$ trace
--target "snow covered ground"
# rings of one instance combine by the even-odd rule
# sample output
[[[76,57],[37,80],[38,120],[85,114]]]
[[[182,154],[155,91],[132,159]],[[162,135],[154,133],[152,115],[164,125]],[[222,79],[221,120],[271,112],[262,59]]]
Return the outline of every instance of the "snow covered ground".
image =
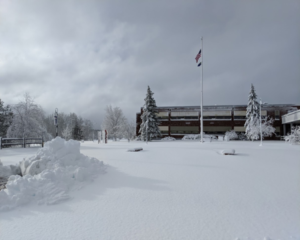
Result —
[[[82,188],[69,193],[71,198],[54,205],[38,205],[34,202],[11,210],[0,212],[0,239],[81,239],[110,240],[173,239],[246,240],[300,240],[300,148],[281,142],[264,142],[263,147],[258,147],[259,143],[239,141],[203,143],[188,141],[172,141],[168,142],[152,142],[148,144],[140,142],[110,142],[106,145],[93,142],[81,143],[81,153],[98,159],[108,166],[107,173],[96,178],[94,182],[87,184]],[[4,165],[15,163],[35,154],[37,148],[0,150],[0,158]],[[235,149],[237,155],[220,155],[222,149]],[[137,152],[127,152],[128,148],[142,147],[145,151]]]

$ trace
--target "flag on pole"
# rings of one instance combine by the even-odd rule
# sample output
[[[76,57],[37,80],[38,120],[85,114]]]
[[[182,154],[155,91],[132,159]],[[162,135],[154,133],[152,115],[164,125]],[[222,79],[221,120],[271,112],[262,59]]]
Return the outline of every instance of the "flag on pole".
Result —
[[[198,61],[201,56],[201,48],[198,54],[197,54],[195,59],[196,61],[197,64],[198,62]]]
[[[200,67],[201,66],[201,62],[196,66]]]

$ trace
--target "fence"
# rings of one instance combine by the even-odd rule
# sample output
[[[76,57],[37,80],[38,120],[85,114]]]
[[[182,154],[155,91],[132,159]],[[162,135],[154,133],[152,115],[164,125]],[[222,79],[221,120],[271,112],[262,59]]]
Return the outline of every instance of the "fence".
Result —
[[[0,136],[0,149],[15,146],[20,146],[24,148],[26,148],[26,146],[29,146],[29,148],[31,144],[40,144],[43,148],[44,146],[44,142],[43,138],[1,138]]]

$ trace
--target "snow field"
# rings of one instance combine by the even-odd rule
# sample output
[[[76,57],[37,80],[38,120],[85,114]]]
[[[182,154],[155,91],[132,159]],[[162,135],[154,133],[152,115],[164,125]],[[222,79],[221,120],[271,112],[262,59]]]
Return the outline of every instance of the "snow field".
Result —
[[[110,142],[106,145],[89,142],[81,144],[81,152],[90,157],[96,158],[108,164],[107,174],[101,175],[92,183],[77,191],[70,191],[69,196],[73,199],[49,206],[32,204],[6,212],[1,212],[0,221],[0,235],[5,239],[139,239],[192,239],[271,240],[300,240],[300,197],[299,188],[300,172],[299,147],[279,142],[265,142],[261,148],[258,142],[207,142],[203,144],[190,141],[172,141],[170,142],[151,142],[147,144],[140,142]],[[220,155],[222,149],[236,149],[236,155]],[[140,152],[127,152],[128,148],[142,147],[144,150]],[[1,158],[4,163],[6,158]]]

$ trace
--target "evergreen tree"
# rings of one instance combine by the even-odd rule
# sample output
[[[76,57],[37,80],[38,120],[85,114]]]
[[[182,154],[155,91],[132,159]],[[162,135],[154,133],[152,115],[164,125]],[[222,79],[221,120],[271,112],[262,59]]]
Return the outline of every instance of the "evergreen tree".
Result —
[[[11,125],[13,116],[13,113],[11,109],[8,105],[5,108],[4,106],[4,102],[0,100],[0,137],[6,137],[7,130],[10,125]]]
[[[248,139],[255,140],[259,139],[260,135],[259,131],[257,131],[258,128],[260,123],[259,120],[260,115],[259,108],[259,104],[257,100],[257,95],[254,88],[253,84],[251,84],[251,89],[249,94],[247,110],[246,116],[246,120],[245,125],[244,125],[246,129],[245,133]]]
[[[83,136],[82,135],[82,131],[80,125],[78,124],[78,120],[77,122],[76,120],[75,125],[72,131],[72,139],[76,140],[80,140],[78,141],[82,140]]]
[[[151,91],[149,86],[148,86],[145,102],[143,109],[143,112],[141,118],[142,122],[140,128],[139,133],[141,133],[141,140],[146,141],[150,141],[154,138],[162,136],[158,126],[159,124],[156,113],[157,113],[156,107],[157,109],[156,103],[153,97],[153,92]]]

